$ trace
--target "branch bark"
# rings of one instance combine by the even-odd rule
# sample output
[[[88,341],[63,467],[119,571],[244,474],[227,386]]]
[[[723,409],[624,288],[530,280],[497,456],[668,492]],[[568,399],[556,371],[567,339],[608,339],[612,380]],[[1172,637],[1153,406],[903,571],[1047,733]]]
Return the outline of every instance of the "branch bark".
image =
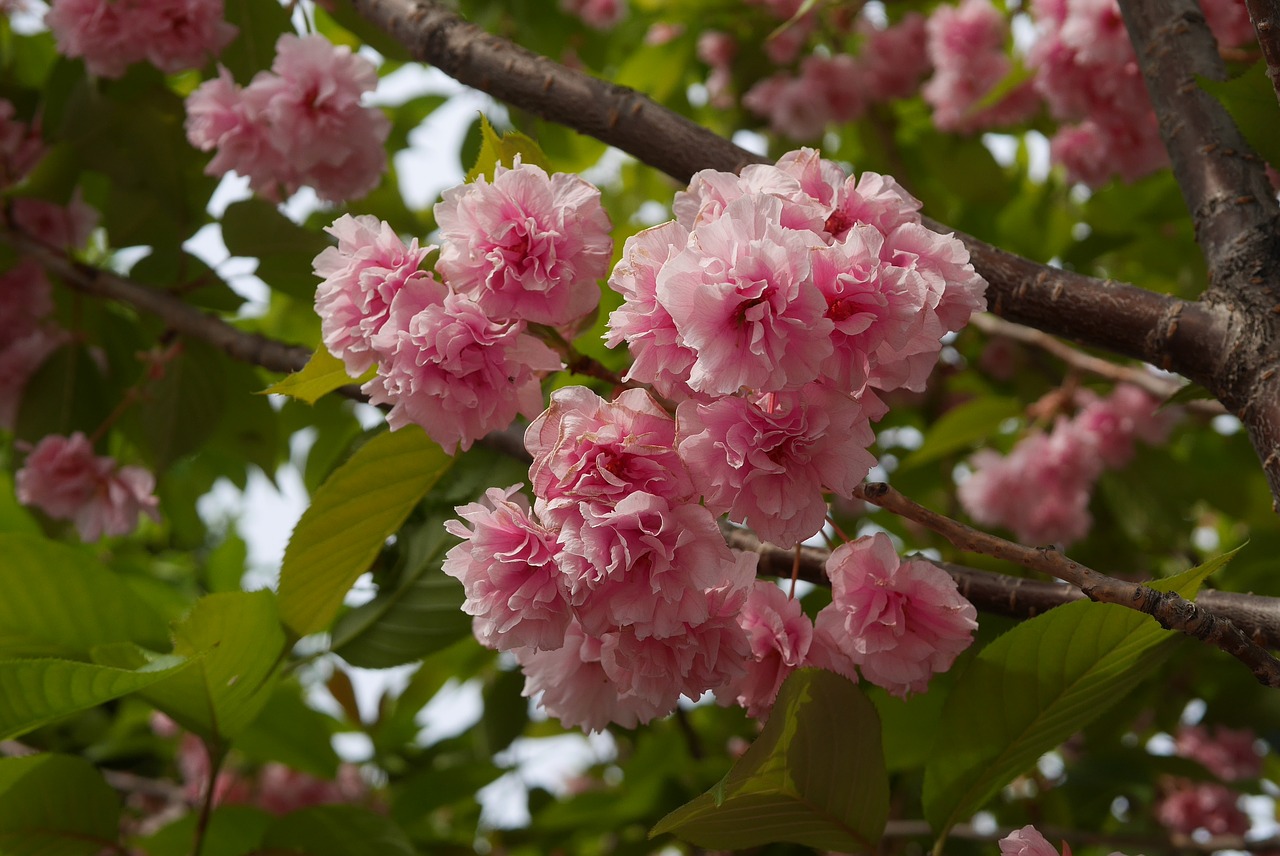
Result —
[[[1263,58],[1267,66],[1267,75],[1280,101],[1280,3],[1275,0],[1244,0],[1256,33]]]
[[[1250,639],[1235,625],[1175,593],[1158,591],[1142,584],[1118,580],[1075,562],[1053,549],[1027,547],[979,531],[917,504],[884,483],[867,483],[855,490],[854,496],[919,524],[941,535],[961,550],[990,555],[1057,578],[1074,585],[1092,600],[1121,606],[1148,614],[1164,627],[1215,645],[1243,662],[1261,684],[1280,689],[1280,661]]]

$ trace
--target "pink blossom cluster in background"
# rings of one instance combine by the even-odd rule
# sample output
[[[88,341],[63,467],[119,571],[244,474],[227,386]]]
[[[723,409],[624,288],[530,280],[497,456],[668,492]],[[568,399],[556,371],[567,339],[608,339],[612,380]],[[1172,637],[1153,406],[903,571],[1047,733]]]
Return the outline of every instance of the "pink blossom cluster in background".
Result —
[[[579,18],[588,26],[594,29],[604,31],[614,28],[626,15],[628,10],[626,0],[560,0],[561,9]]]
[[[1173,778],[1163,781],[1164,795],[1156,807],[1157,819],[1169,829],[1187,836],[1201,829],[1215,835],[1244,835],[1250,828],[1249,818],[1238,806],[1240,793],[1222,783],[1257,778],[1262,772],[1262,757],[1258,751],[1256,735],[1250,729],[1233,729],[1222,727],[1182,726],[1175,737],[1175,750],[1178,755],[1198,762],[1221,781],[1210,782]]]
[[[226,68],[219,68],[219,76],[203,83],[187,99],[186,137],[197,149],[216,152],[205,171],[218,177],[232,170],[248,178],[254,191],[276,202],[309,185],[324,201],[337,202],[362,197],[376,187],[386,166],[385,142],[390,130],[390,121],[380,109],[360,105],[363,94],[377,87],[377,71],[371,62],[319,35],[300,37],[287,33],[279,38],[271,70],[259,72],[247,86],[239,86]]]
[[[236,36],[238,29],[225,21],[223,0],[52,0],[44,21],[54,35],[59,53],[69,57],[82,57],[89,72],[102,77],[118,78],[134,63],[146,61],[168,74],[199,67],[218,55]]]
[[[140,467],[119,465],[114,459],[95,455],[91,443],[82,433],[76,432],[70,436],[50,435],[43,437],[28,454],[23,467],[17,471],[15,479],[17,497],[20,503],[38,508],[51,518],[72,521],[81,539],[86,542],[95,541],[104,535],[119,536],[128,534],[134,530],[142,513],[158,520],[158,500],[153,494],[155,484],[154,475]]]
[[[447,191],[435,210],[442,243],[435,273],[419,269],[433,247],[403,244],[388,226],[371,217],[342,216],[329,230],[340,242],[317,256],[314,270],[323,280],[315,297],[326,347],[344,361],[353,378],[376,364],[378,374],[363,387],[373,403],[392,405],[388,419],[394,429],[415,422],[446,449],[467,448],[479,437],[508,425],[519,413],[531,418],[543,409],[540,378],[561,368],[561,356],[529,332],[528,323],[544,325],[571,339],[580,323],[595,310],[612,252],[609,221],[600,204],[599,191],[574,175],[548,174],[537,166],[518,163],[512,170],[497,166],[493,182],[484,179]]]
[[[1071,420],[1060,415],[1048,433],[1036,429],[1023,437],[1006,457],[992,450],[981,450],[970,459],[971,475],[959,485],[958,496],[969,516],[983,525],[1002,526],[1012,530],[1019,541],[1032,544],[1069,543],[1084,537],[1093,522],[1087,506],[1095,483],[1105,469],[1123,467],[1132,458],[1136,439],[1152,445],[1164,442],[1180,414],[1174,409],[1158,411],[1159,402],[1136,386],[1121,383],[1107,399],[1086,391],[1077,394],[1077,402],[1083,405]]]
[[[0,190],[17,184],[33,169],[45,152],[38,128],[16,119],[16,110],[13,104],[5,99],[0,99]]]
[[[14,429],[23,393],[30,378],[50,355],[67,340],[67,333],[51,321],[52,310],[51,286],[42,269],[33,259],[22,259],[12,268],[0,274],[0,427],[10,431]]]

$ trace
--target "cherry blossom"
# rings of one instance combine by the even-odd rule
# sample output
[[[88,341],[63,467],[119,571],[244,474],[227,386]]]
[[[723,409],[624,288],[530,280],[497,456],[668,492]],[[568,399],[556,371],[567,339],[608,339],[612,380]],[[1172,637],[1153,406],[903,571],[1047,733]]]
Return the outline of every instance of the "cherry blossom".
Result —
[[[596,308],[599,298],[598,281],[606,277],[612,252],[611,225],[600,203],[598,190],[574,174],[557,173],[549,176],[540,166],[518,163],[511,170],[497,165],[492,184],[482,178],[446,191],[434,211],[440,227],[442,246],[436,269],[453,289],[470,297],[493,318],[520,318],[528,322],[551,325],[572,336],[578,322]]]
[[[1250,728],[1234,729],[1216,726],[1212,731],[1202,726],[1181,726],[1175,736],[1175,749],[1178,755],[1197,761],[1221,779],[1228,782],[1259,777],[1262,771],[1262,758],[1257,751],[1257,736]]]
[[[0,189],[6,188],[17,183],[29,173],[43,155],[44,147],[38,129],[14,118],[16,114],[15,106],[6,99],[0,98]]]
[[[746,662],[746,671],[723,690],[720,698],[722,702],[733,700],[746,709],[750,717],[759,718],[767,716],[786,677],[804,663],[813,639],[813,623],[803,612],[799,601],[790,597],[778,586],[770,582],[756,580],[738,618],[738,623],[745,630],[752,655]]]
[[[464,541],[448,551],[441,570],[462,582],[466,595],[462,610],[475,617],[473,627],[477,640],[489,647],[502,650],[524,647],[547,650],[561,647],[571,615],[561,584],[561,576],[555,560],[558,549],[554,533],[540,525],[529,516],[528,504],[517,487],[487,489],[484,503],[471,503],[457,508],[457,513],[473,527],[452,519],[445,524],[446,530]]]
[[[442,294],[442,285],[422,279],[399,291],[393,299],[388,318],[370,342],[378,358],[378,375],[361,387],[374,405],[392,404],[387,420],[393,429],[415,422],[448,451],[459,445],[463,452],[486,433],[507,426],[519,412],[531,418],[541,410],[540,376],[561,367],[560,357],[543,343],[525,332],[522,322],[492,320],[470,299],[455,293]]]
[[[324,344],[333,355],[343,360],[349,374],[357,378],[373,365],[375,356],[371,349],[371,339],[386,320],[393,298],[409,281],[424,282],[433,279],[432,273],[418,269],[435,246],[419,247],[416,237],[406,246],[388,224],[368,215],[357,216],[344,215],[325,230],[338,239],[338,246],[323,250],[314,260],[314,273],[323,280],[318,287],[315,300],[316,310],[320,317]]]
[[[77,187],[66,206],[40,199],[24,197],[14,198],[12,205],[13,221],[18,228],[45,244],[66,251],[73,251],[83,247],[98,224],[99,216],[96,210],[83,201],[81,191]]]
[[[1212,835],[1243,835],[1250,829],[1249,817],[1238,807],[1239,794],[1225,785],[1214,782],[1194,782],[1179,779],[1172,781],[1172,788],[1160,801],[1156,809],[1156,815],[1159,822],[1172,831],[1187,835],[1203,829]]]
[[[839,546],[828,559],[827,572],[832,582],[833,603],[820,612],[816,622],[858,666],[864,678],[900,697],[925,690],[932,674],[948,669],[959,654],[971,643],[976,624],[976,609],[960,595],[952,578],[934,565],[921,560],[900,561],[887,535],[879,533]]]
[[[1000,840],[999,845],[1001,856],[1059,856],[1058,852],[1033,825],[1028,825],[1014,831]],[[1071,856],[1071,850],[1064,842],[1061,856]],[[1120,854],[1112,854],[1112,856],[1120,856]]]
[[[82,57],[89,71],[98,76],[113,78],[122,76],[129,65],[146,60],[168,74],[199,67],[218,54],[236,36],[237,28],[224,21],[223,0],[53,0],[44,21],[53,33],[60,53],[70,57]]]
[[[47,435],[38,442],[15,477],[17,497],[22,504],[36,507],[53,518],[73,521],[83,542],[95,541],[103,535],[118,536],[128,534],[136,528],[140,512],[158,520],[158,501],[154,495],[154,476],[143,468],[130,466],[120,467],[112,458],[95,456],[89,440],[77,431],[70,436]]]
[[[594,29],[601,30],[609,30],[618,24],[627,14],[627,0],[561,0],[560,4],[562,9],[578,17],[586,24]]]

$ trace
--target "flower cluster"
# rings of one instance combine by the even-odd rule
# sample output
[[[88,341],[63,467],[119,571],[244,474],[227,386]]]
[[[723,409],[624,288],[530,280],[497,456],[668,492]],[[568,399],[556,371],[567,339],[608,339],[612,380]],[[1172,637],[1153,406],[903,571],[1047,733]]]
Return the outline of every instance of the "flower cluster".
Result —
[[[155,483],[153,475],[143,468],[131,466],[120,467],[113,458],[95,456],[91,443],[83,434],[77,432],[69,436],[49,435],[41,439],[29,453],[24,465],[15,476],[17,498],[22,504],[36,507],[54,519],[72,520],[82,541],[95,541],[103,535],[115,536],[126,535],[136,528],[140,512],[158,520],[158,500],[153,494]]]
[[[23,392],[29,379],[50,355],[67,340],[67,334],[48,319],[53,310],[51,286],[42,269],[33,259],[22,259],[13,268],[0,274],[0,428],[13,430]]]
[[[169,74],[202,66],[230,43],[236,35],[238,29],[224,20],[223,0],[53,0],[44,21],[55,36],[58,52],[69,57],[82,57],[89,71],[101,77],[118,78],[134,63],[146,61]]]
[[[517,163],[512,170],[497,166],[493,182],[482,179],[446,192],[435,210],[442,245],[434,273],[419,269],[434,246],[404,245],[389,227],[368,216],[342,216],[329,230],[340,242],[317,256],[314,272],[323,279],[315,297],[325,344],[355,378],[376,364],[378,374],[363,387],[373,403],[392,405],[388,419],[394,429],[415,422],[445,448],[468,448],[480,436],[508,425],[518,413],[531,418],[542,410],[541,377],[562,367],[559,355],[529,331],[529,323],[544,325],[569,338],[595,307],[612,252],[609,221],[600,204],[599,191],[574,175],[545,173],[540,167]]]
[[[228,70],[220,68],[219,76],[202,84],[187,98],[187,139],[202,152],[217,149],[205,172],[217,176],[233,170],[249,178],[253,190],[276,202],[308,184],[325,201],[338,202],[364,196],[377,185],[386,164],[384,145],[390,130],[390,121],[378,108],[361,106],[361,96],[377,87],[377,73],[371,62],[319,35],[301,37],[286,33],[279,38],[271,70],[259,72],[245,88],[237,85]]]
[[[1092,522],[1088,507],[1093,487],[1105,468],[1122,468],[1133,457],[1135,439],[1154,445],[1164,441],[1179,416],[1175,410],[1158,411],[1159,402],[1134,385],[1121,384],[1105,399],[1085,391],[1076,395],[1083,405],[1073,418],[1058,417],[1049,433],[1034,431],[1018,442],[1007,457],[991,450],[980,451],[969,460],[973,473],[959,485],[959,499],[969,515],[982,524],[1003,526],[1012,530],[1020,541],[1031,543],[1069,543],[1086,535]]]
[[[561,9],[580,18],[588,26],[597,30],[610,30],[627,15],[627,0],[560,0]]]
[[[16,184],[32,170],[43,155],[44,149],[39,130],[15,118],[16,111],[14,105],[6,99],[0,99],[0,189],[4,189]]]
[[[1199,830],[1205,830],[1214,835],[1242,835],[1250,829],[1249,817],[1238,807],[1239,793],[1223,783],[1255,778],[1262,773],[1262,758],[1258,752],[1256,735],[1249,729],[1216,728],[1212,731],[1200,726],[1182,726],[1175,737],[1175,749],[1178,755],[1198,762],[1221,781],[1217,782],[1170,778],[1163,782],[1164,794],[1156,808],[1156,815],[1161,824],[1176,832],[1187,835]]]

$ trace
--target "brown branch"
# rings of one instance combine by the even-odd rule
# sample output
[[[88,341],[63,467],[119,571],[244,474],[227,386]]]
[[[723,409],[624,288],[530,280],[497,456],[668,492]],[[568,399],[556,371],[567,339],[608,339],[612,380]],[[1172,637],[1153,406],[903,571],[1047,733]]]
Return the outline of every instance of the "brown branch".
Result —
[[[1075,370],[1091,374],[1116,383],[1126,383],[1139,387],[1157,398],[1165,399],[1183,390],[1184,384],[1172,378],[1159,376],[1141,367],[1120,365],[1081,351],[1039,330],[1010,322],[989,314],[978,314],[971,318],[969,325],[990,336],[1002,337],[1043,350]],[[1181,405],[1188,410],[1211,416],[1224,414],[1227,410],[1217,401],[1197,400]]]
[[[1280,101],[1280,3],[1275,0],[1244,0],[1257,36],[1263,59],[1267,67],[1267,75]]]
[[[1255,277],[1275,285],[1280,264],[1275,252],[1280,214],[1261,159],[1254,153],[1224,107],[1197,84],[1197,76],[1224,81],[1227,73],[1213,36],[1195,0],[1123,0],[1121,10],[1147,86],[1173,170],[1195,224],[1197,238],[1209,267],[1211,287],[1235,292]]]
[[[994,556],[1052,576],[1078,586],[1091,600],[1119,605],[1151,615],[1162,627],[1180,632],[1219,647],[1245,664],[1259,682],[1280,689],[1280,661],[1250,639],[1232,623],[1172,592],[1161,592],[1142,584],[1118,580],[1075,562],[1056,550],[1026,547],[974,529],[919,505],[884,483],[868,483],[854,492],[856,497],[920,524],[941,535],[961,550]]]
[[[1031,618],[1059,606],[1086,598],[1085,594],[1076,587],[1058,582],[1048,582],[986,571],[951,563],[933,561],[955,580],[960,592],[982,612],[1018,619]],[[1270,648],[1280,648],[1280,598],[1207,590],[1197,596],[1196,603],[1239,628],[1258,645]],[[724,529],[730,547],[759,554],[759,569],[762,574],[780,578],[790,578],[796,552],[762,542],[749,530],[731,526]],[[831,584],[824,571],[829,551],[810,547],[801,547],[799,579],[824,586]]]

